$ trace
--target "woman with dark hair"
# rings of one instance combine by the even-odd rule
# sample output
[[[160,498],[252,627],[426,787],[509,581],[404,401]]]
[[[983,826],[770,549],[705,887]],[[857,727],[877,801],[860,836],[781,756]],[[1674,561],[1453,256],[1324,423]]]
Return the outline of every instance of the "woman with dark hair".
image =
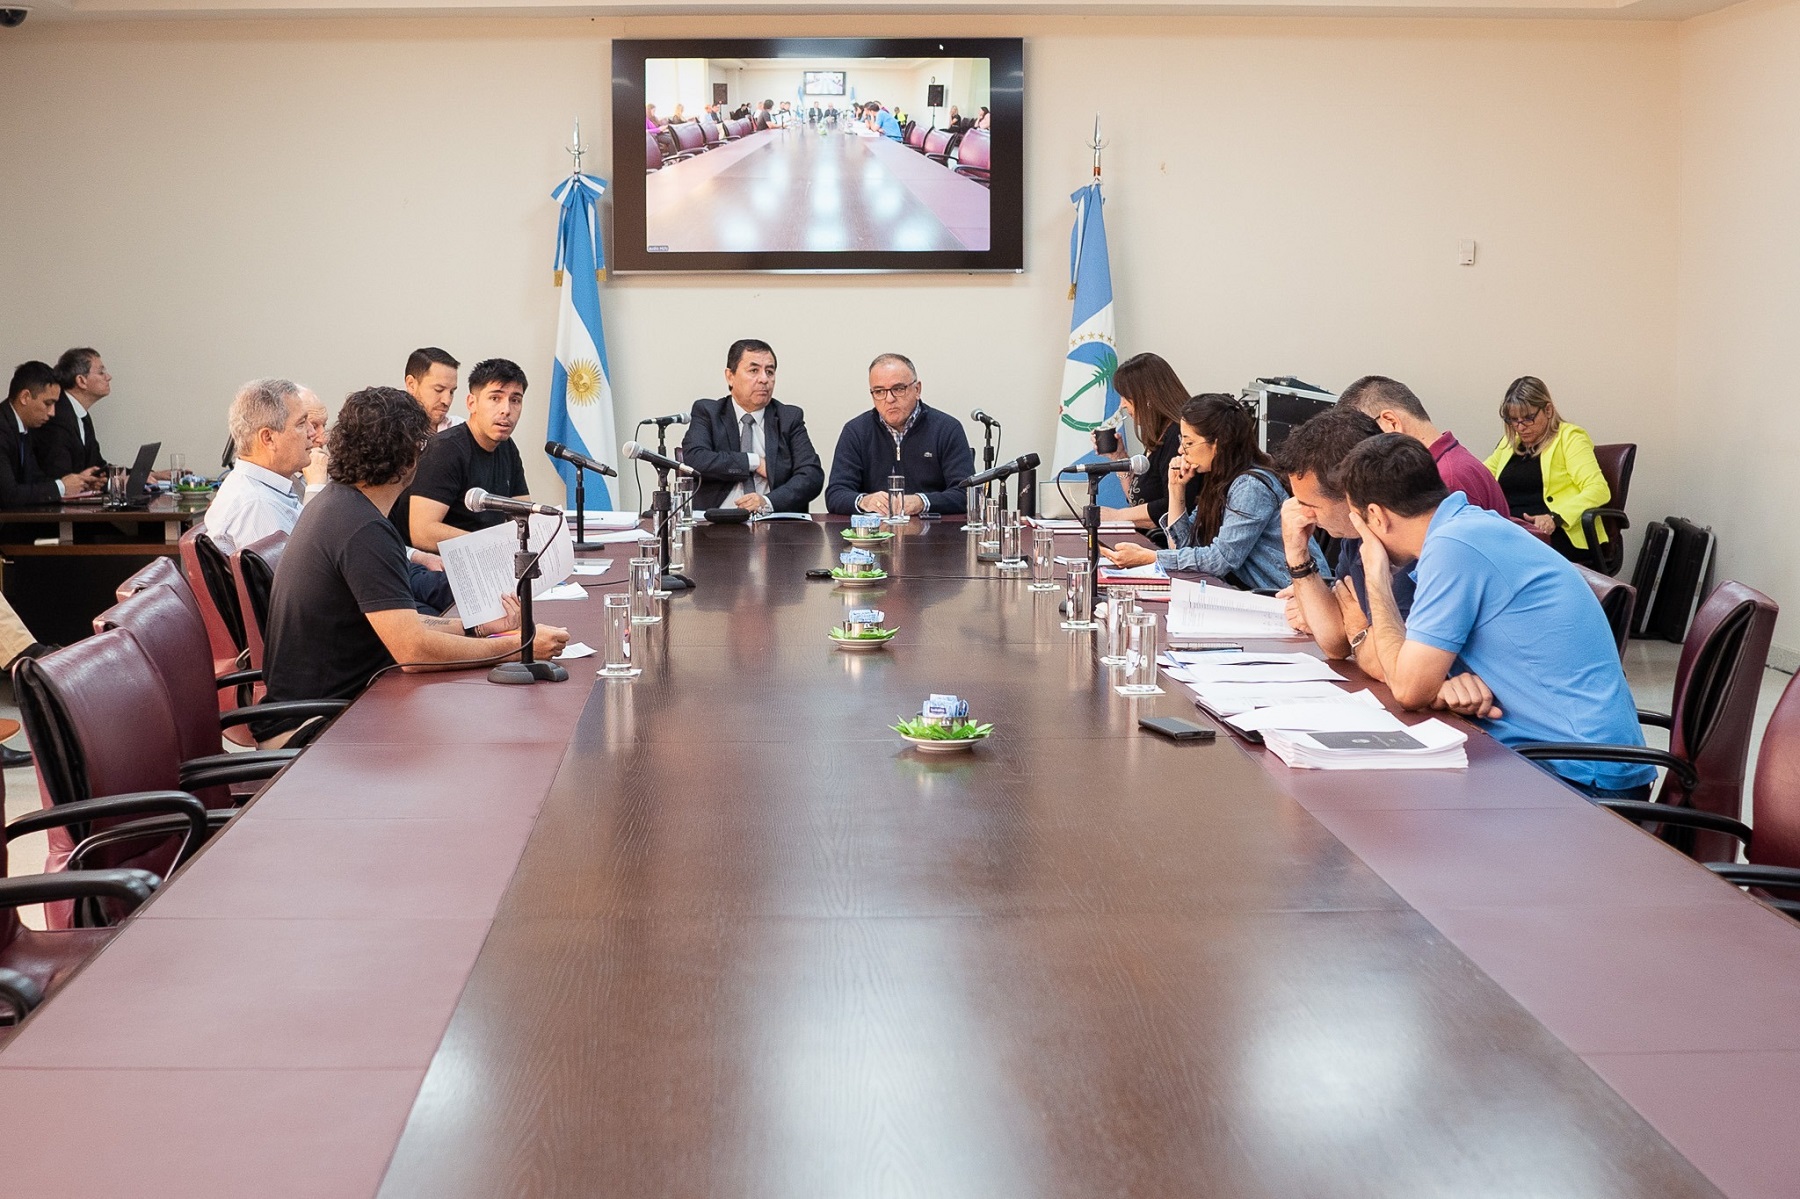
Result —
[[[1170,507],[1165,524],[1172,549],[1154,550],[1125,544],[1101,551],[1117,566],[1130,567],[1155,562],[1169,570],[1200,571],[1246,589],[1279,589],[1292,581],[1281,534],[1280,509],[1288,493],[1272,469],[1271,459],[1257,446],[1255,413],[1249,405],[1227,394],[1197,394],[1182,409],[1180,419],[1180,457],[1171,463],[1166,475]],[[1193,507],[1176,508],[1176,502],[1196,476],[1203,476]],[[1323,569],[1324,559],[1315,544],[1311,555],[1314,566]]]
[[[1150,468],[1143,476],[1126,475],[1128,508],[1102,508],[1103,521],[1132,521],[1160,546],[1167,544],[1162,525],[1171,505],[1167,483],[1169,466],[1179,457],[1180,415],[1190,396],[1169,363],[1155,353],[1140,353],[1119,364],[1113,378],[1113,388],[1120,396],[1120,411],[1133,422],[1138,441],[1150,459]],[[1181,499],[1181,510],[1192,509],[1199,487],[1199,480],[1191,478]],[[1129,453],[1123,446],[1106,457],[1123,458]]]
[[[1589,557],[1580,514],[1592,508],[1606,507],[1612,494],[1598,463],[1591,438],[1584,428],[1562,419],[1544,382],[1526,375],[1510,383],[1500,407],[1504,436],[1485,464],[1498,481],[1514,516],[1534,529],[1565,557],[1584,563]]]

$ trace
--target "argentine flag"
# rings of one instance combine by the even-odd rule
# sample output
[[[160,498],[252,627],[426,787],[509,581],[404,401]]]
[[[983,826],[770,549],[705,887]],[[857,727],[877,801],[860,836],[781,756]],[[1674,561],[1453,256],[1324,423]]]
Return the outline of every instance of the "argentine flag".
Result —
[[[1109,261],[1103,218],[1101,185],[1098,178],[1071,196],[1077,210],[1071,238],[1071,295],[1073,310],[1061,392],[1055,454],[1057,465],[1097,460],[1089,434],[1116,412],[1120,400],[1111,383],[1118,364]],[[1098,497],[1103,506],[1123,507],[1127,501],[1120,475],[1103,478]],[[1065,480],[1082,480],[1082,475],[1064,475]]]
[[[606,189],[605,181],[579,173],[565,180],[551,195],[561,206],[555,269],[560,296],[558,326],[548,421],[549,439],[616,468],[618,447],[600,311],[598,282],[603,266],[596,202]],[[614,506],[606,478],[589,472],[587,507],[604,511]],[[576,466],[552,458],[567,487],[567,504],[574,504]]]

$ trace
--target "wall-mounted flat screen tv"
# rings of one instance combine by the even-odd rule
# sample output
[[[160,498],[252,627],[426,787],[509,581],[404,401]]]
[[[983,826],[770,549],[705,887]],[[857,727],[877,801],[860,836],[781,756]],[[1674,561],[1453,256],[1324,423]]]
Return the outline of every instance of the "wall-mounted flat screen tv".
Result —
[[[1023,42],[1015,38],[767,39],[623,40],[613,42],[613,268],[625,272],[1019,271],[1023,269]]]

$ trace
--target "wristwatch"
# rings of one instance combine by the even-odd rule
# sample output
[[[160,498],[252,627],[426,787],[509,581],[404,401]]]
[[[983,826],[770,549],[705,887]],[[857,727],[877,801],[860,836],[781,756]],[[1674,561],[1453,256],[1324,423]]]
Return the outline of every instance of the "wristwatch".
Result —
[[[1296,581],[1319,573],[1319,568],[1316,562],[1310,559],[1298,567],[1288,563],[1288,570],[1291,580]]]

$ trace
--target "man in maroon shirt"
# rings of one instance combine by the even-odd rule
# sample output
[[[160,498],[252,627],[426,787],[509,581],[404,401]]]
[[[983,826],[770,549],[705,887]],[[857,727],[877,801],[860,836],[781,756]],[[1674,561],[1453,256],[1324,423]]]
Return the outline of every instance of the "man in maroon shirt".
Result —
[[[1463,492],[1469,502],[1510,518],[1512,513],[1495,476],[1448,431],[1439,432],[1418,397],[1407,386],[1391,378],[1372,375],[1357,379],[1340,393],[1338,404],[1353,406],[1377,421],[1383,432],[1407,434],[1424,444],[1430,451],[1446,489]]]

